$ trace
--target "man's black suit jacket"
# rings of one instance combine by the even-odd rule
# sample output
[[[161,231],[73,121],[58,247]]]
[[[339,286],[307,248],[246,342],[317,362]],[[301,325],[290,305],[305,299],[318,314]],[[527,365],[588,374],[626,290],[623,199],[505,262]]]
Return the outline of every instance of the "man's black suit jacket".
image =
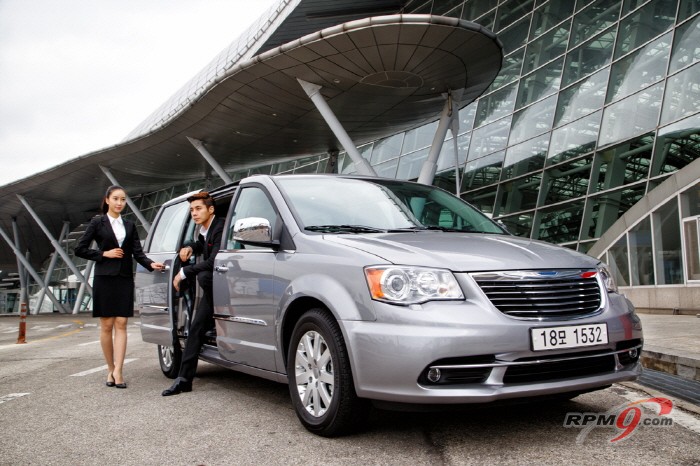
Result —
[[[202,235],[198,235],[198,240],[188,245],[193,248],[193,255],[197,256],[202,255],[203,260],[194,264],[183,267],[184,275],[189,279],[196,277],[200,277],[200,286],[205,287],[200,274],[207,271],[209,275],[213,274],[214,264],[215,258],[220,248],[222,240],[225,219],[215,216],[209,228],[206,240],[206,242]]]
[[[122,217],[126,234],[125,238],[121,247],[124,252],[123,258],[108,258],[103,256],[103,252],[120,247],[109,220],[109,215],[93,217],[75,249],[76,256],[86,259],[95,261],[94,275],[117,275],[133,277],[133,265],[132,256],[140,264],[150,271],[154,270],[150,267],[153,261],[144,254],[135,224],[131,221]],[[90,246],[94,239],[99,249],[91,249]]]

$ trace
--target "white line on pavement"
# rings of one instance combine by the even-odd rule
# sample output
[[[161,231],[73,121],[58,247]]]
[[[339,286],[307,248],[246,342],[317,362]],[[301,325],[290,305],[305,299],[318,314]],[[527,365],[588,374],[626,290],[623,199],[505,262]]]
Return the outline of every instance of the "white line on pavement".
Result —
[[[700,433],[700,420],[699,420],[690,414],[675,408],[668,415],[668,417],[672,418],[674,423],[682,426],[683,427],[696,433]],[[630,401],[638,401],[645,397],[639,393],[623,387],[624,392],[620,394],[624,398]]]
[[[7,395],[0,397],[0,404],[19,398],[23,396],[29,395],[31,393],[12,393]]]
[[[79,373],[71,374],[70,376],[76,377],[90,375],[90,374],[106,370],[108,369],[108,365],[104,365],[99,367],[80,372]],[[125,359],[124,364],[126,364],[134,361],[138,359],[139,358],[133,358],[131,359]]]
[[[79,344],[76,346],[86,346],[88,345],[100,343],[99,339],[94,341],[92,341]],[[130,333],[127,333],[127,339],[132,336],[131,335]]]

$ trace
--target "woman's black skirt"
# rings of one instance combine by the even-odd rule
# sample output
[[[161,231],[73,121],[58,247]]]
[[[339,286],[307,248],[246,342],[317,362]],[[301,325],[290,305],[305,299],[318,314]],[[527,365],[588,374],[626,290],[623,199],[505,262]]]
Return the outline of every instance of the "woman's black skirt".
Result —
[[[134,282],[132,277],[117,276],[95,275],[93,278],[93,317],[133,317],[134,313]]]

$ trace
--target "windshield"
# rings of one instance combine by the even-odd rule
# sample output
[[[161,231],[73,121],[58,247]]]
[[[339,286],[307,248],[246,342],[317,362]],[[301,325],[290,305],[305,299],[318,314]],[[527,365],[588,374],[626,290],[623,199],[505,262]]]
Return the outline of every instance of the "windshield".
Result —
[[[309,231],[368,233],[379,231],[436,229],[450,231],[505,234],[505,231],[483,214],[460,199],[435,187],[393,180],[371,179],[354,179],[334,177],[314,178],[278,177],[276,181],[288,200],[303,228]]]

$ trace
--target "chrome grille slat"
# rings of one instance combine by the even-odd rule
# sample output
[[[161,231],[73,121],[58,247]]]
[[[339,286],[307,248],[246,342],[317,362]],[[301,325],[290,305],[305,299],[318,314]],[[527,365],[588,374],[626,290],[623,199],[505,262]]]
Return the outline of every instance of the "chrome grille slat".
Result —
[[[573,318],[592,314],[598,311],[602,305],[601,291],[596,275],[585,277],[596,270],[556,270],[543,272],[533,271],[474,273],[473,278],[495,307],[505,314],[513,317],[530,318],[554,318],[558,317]]]

